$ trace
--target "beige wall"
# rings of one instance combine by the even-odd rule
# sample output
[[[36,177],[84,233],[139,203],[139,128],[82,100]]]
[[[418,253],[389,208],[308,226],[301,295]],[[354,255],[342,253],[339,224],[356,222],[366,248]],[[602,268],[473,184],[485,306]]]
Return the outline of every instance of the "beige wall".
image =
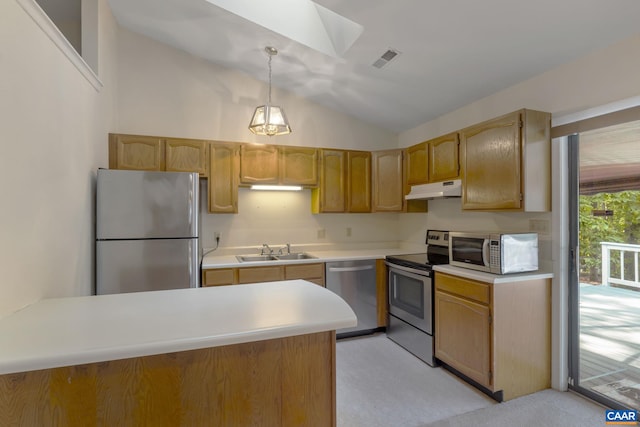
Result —
[[[0,126],[3,136],[2,140],[3,154],[0,158],[0,191],[3,207],[0,211],[0,262],[0,318],[41,298],[91,294],[93,281],[93,201],[95,169],[107,165],[106,132],[113,127],[114,83],[114,49],[115,23],[105,0],[100,0],[100,76],[105,86],[99,93],[15,1],[0,1],[0,61],[2,70],[0,84]]]

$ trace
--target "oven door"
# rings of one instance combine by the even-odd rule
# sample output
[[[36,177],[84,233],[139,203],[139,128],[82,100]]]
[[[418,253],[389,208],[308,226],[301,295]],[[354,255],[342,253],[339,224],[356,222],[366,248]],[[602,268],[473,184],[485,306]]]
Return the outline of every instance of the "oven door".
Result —
[[[388,263],[389,269],[389,310],[390,314],[420,329],[429,334],[432,334],[432,284],[429,272],[411,269],[409,268]]]

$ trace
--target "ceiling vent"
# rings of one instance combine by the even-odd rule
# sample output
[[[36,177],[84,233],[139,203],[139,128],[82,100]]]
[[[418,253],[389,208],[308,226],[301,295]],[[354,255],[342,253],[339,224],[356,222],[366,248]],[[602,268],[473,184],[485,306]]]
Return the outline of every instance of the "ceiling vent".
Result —
[[[400,52],[397,51],[393,49],[389,49],[378,59],[372,64],[375,67],[380,69],[381,68],[387,64],[397,56]]]

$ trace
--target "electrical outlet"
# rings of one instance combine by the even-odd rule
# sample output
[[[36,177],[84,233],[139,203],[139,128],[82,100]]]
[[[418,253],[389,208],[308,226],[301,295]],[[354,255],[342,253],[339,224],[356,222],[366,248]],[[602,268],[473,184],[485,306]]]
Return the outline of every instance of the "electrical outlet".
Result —
[[[346,236],[349,237],[352,235],[352,231],[351,227],[347,227],[346,230]]]
[[[324,229],[318,229],[317,232],[317,238],[322,239],[324,239],[326,235],[326,230]]]
[[[219,238],[220,240],[220,233],[218,232],[214,232],[214,239],[218,240]]]

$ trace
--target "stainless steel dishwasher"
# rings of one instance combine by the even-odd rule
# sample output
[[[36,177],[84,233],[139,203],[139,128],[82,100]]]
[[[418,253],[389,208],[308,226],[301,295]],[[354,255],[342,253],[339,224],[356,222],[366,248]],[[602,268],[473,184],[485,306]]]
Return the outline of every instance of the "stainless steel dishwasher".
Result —
[[[378,327],[377,323],[376,266],[376,260],[352,260],[350,261],[327,262],[325,268],[325,278],[326,288],[341,296],[350,306],[357,316],[357,326],[337,330],[337,338],[342,338],[373,333]]]

